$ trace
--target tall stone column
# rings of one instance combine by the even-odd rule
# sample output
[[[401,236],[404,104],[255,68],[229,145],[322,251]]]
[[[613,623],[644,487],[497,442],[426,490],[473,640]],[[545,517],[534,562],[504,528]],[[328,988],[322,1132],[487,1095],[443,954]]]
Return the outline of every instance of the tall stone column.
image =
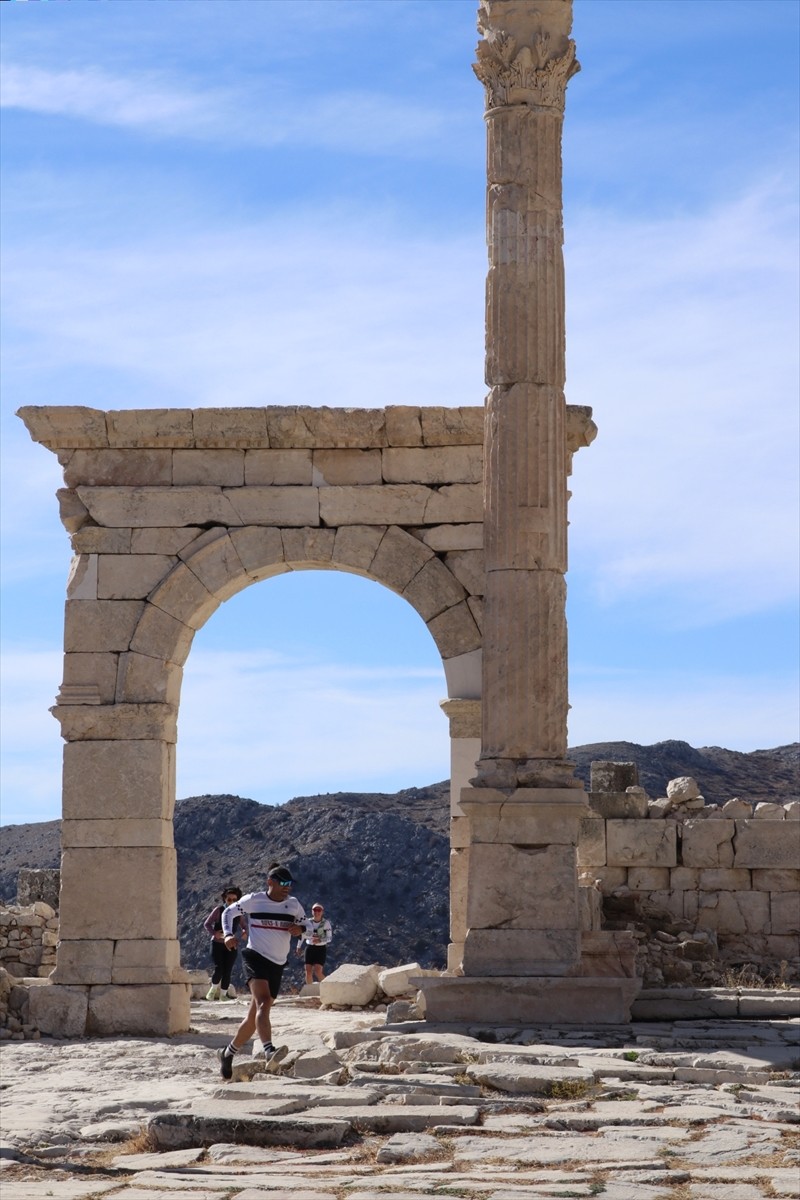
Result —
[[[490,388],[486,416],[484,536],[487,572],[484,621],[482,746],[476,785],[502,789],[574,786],[571,767],[567,762],[567,646],[565,604],[567,473],[561,141],[566,84],[579,68],[571,38],[572,0],[480,0],[478,24],[482,35],[475,71],[486,91],[487,159],[487,238],[489,261],[486,304],[486,381]]]

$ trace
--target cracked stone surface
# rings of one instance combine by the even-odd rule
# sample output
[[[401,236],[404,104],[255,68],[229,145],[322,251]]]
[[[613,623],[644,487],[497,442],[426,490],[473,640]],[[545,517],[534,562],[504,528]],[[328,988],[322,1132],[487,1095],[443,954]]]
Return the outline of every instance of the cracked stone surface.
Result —
[[[0,1050],[3,1072],[3,1139],[0,1149],[2,1200],[84,1200],[109,1194],[124,1200],[415,1200],[444,1196],[475,1200],[601,1196],[608,1200],[716,1200],[758,1200],[763,1196],[796,1197],[800,1162],[800,1020],[642,1022],[594,1031],[567,1026],[510,1031],[492,1031],[416,1024],[387,1026],[382,1014],[321,1009],[318,1000],[286,997],[274,1009],[275,1034],[289,1047],[281,1075],[253,1074],[252,1081],[222,1083],[215,1051],[228,1041],[246,1007],[244,999],[223,1007],[195,1002],[190,1034],[161,1039],[115,1038],[6,1043]],[[342,1083],[294,1077],[294,1065],[305,1055],[325,1051],[340,1060]]]

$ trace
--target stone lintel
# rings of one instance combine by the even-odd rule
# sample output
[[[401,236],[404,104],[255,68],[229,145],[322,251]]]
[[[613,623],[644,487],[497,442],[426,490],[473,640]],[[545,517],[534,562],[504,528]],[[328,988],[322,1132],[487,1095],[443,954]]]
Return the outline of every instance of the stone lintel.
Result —
[[[479,977],[444,977],[412,978],[411,983],[422,991],[425,1001],[426,1021],[433,1022],[523,1026],[537,1024],[573,1024],[585,1027],[588,1013],[592,1025],[629,1023],[631,1005],[639,989],[638,980],[605,977],[583,978],[548,977],[528,978],[501,976]]]

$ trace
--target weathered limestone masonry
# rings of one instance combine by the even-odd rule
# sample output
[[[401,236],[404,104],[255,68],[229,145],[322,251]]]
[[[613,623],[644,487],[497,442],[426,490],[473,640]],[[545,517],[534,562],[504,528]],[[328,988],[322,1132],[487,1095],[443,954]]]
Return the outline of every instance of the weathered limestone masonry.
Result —
[[[54,712],[64,737],[61,934],[53,989],[36,989],[36,1020],[42,1031],[170,1033],[188,1027],[189,984],[179,962],[172,818],[175,798],[175,744],[182,669],[195,633],[225,600],[247,586],[290,570],[339,569],[374,579],[403,596],[423,618],[442,656],[449,697],[443,705],[451,721],[453,795],[456,801],[473,770],[480,746],[481,634],[484,576],[482,510],[483,408],[394,408],[367,410],[303,408],[102,411],[64,406],[20,410],[33,439],[57,453],[67,485],[59,494],[62,520],[71,536],[74,558],[66,596],[64,678]],[[590,442],[595,432],[588,409],[572,408],[568,420],[569,453]],[[464,927],[466,882],[457,874],[453,886],[453,927]],[[97,895],[115,899],[113,903],[93,904]]]
[[[634,775],[623,772],[634,764],[593,763],[589,814],[582,820],[578,852],[578,865],[606,899],[607,914],[614,901],[624,902],[627,897],[698,932],[706,942],[706,953],[685,934],[687,963],[709,959],[727,963],[747,963],[762,972],[796,980],[800,974],[800,801],[782,805],[732,799],[720,807],[705,805],[701,796],[667,810],[663,800],[649,800]],[[665,939],[663,921],[655,937]],[[688,968],[683,978],[688,982],[694,973]],[[695,784],[690,778],[674,783]],[[672,983],[677,980],[673,963]],[[595,905],[595,928],[599,906]]]
[[[477,75],[485,87],[487,136],[487,212],[486,381],[490,389],[485,413],[484,538],[486,560],[481,747],[474,787],[463,789],[454,823],[452,877],[468,881],[463,950],[455,937],[449,966],[463,965],[463,977],[422,982],[431,1019],[541,1020],[576,1019],[591,1012],[593,1022],[628,1020],[635,983],[632,948],[623,937],[594,931],[581,938],[581,910],[575,852],[588,801],[567,760],[567,647],[565,601],[568,457],[566,427],[561,141],[566,85],[578,68],[571,31],[572,0],[480,0]]]

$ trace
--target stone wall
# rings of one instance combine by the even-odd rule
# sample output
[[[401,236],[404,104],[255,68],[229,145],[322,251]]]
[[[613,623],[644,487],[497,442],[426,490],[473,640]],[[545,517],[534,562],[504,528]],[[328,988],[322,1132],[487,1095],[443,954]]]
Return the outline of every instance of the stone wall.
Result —
[[[645,986],[656,986],[661,982],[692,982],[708,985],[719,981],[720,973],[743,965],[755,969],[764,979],[800,979],[800,803],[751,805],[737,798],[720,807],[699,805],[667,808],[659,801],[648,800],[642,789],[632,785],[623,792],[590,792],[591,815],[583,819],[577,858],[584,882],[592,881],[603,898],[604,928],[633,928],[648,946],[643,948]]]
[[[28,905],[8,905],[0,902],[0,964],[13,978],[48,977],[55,966],[59,924],[57,912],[48,904],[38,901]]]

